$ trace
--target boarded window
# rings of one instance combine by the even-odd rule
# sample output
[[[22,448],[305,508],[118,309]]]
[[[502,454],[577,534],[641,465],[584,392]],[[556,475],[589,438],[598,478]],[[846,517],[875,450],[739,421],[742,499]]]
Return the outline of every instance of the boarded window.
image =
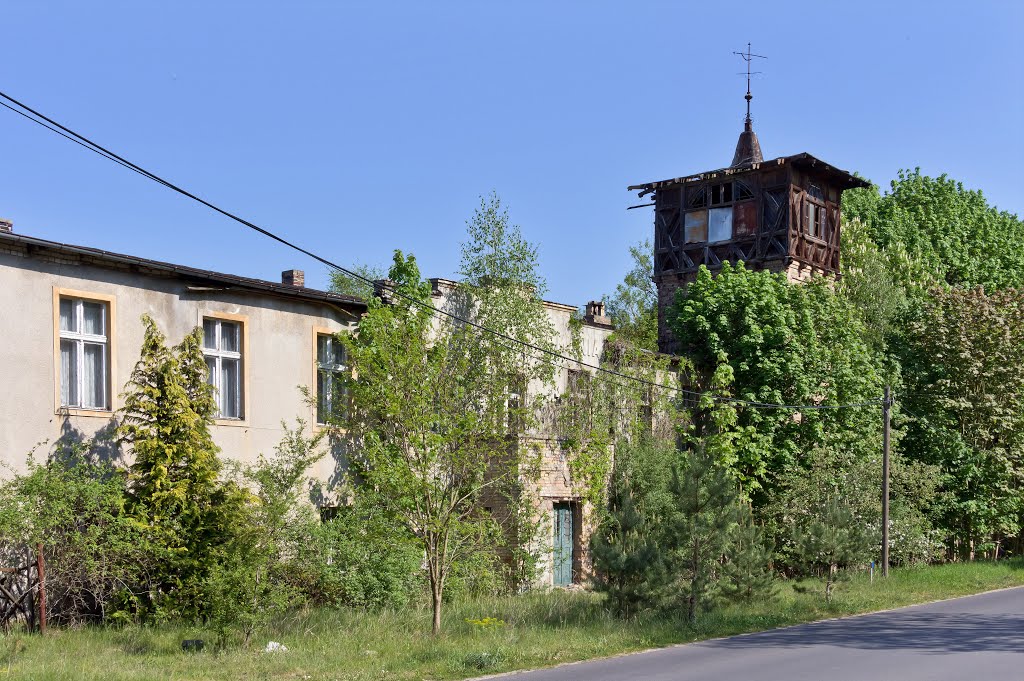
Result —
[[[733,212],[733,228],[735,237],[740,237],[754,235],[757,231],[757,206],[755,201],[746,201],[734,205]]]
[[[687,243],[696,243],[708,241],[708,212],[706,209],[686,212],[684,220],[685,232],[685,239]]]
[[[726,241],[732,238],[732,229],[733,207],[717,208],[709,210],[708,219],[708,242]]]

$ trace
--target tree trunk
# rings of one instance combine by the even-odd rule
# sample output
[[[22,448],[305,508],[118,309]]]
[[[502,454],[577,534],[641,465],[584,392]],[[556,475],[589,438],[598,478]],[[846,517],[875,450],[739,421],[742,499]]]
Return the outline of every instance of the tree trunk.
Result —
[[[826,586],[826,602],[831,604],[834,585],[834,576],[836,569],[836,565],[830,565],[827,575]]]
[[[439,588],[433,587],[432,590],[432,608],[433,612],[432,629],[432,635],[439,635],[441,628],[442,600],[442,595]]]

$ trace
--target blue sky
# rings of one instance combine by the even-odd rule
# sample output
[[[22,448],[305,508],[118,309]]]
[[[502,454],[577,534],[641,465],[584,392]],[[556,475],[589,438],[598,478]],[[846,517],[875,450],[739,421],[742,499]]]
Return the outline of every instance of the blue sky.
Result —
[[[393,248],[414,252],[428,276],[454,276],[465,223],[482,195],[496,190],[529,240],[539,243],[550,298],[576,305],[611,291],[629,266],[627,247],[652,233],[651,209],[624,210],[639,201],[625,186],[727,166],[744,116],[742,61],[730,53],[752,40],[754,51],[768,56],[754,84],[753,116],[766,158],[806,151],[886,186],[900,168],[920,167],[927,174],[949,173],[1008,211],[1023,214],[1024,94],[1020,62],[1024,2],[770,2],[694,3],[528,2],[334,3],[284,2],[62,3],[8,0],[0,6],[3,37],[0,89],[176,183],[343,264],[389,262]],[[11,218],[20,233],[272,280],[285,268],[304,268],[308,285],[325,286],[325,268],[0,109],[0,216]]]

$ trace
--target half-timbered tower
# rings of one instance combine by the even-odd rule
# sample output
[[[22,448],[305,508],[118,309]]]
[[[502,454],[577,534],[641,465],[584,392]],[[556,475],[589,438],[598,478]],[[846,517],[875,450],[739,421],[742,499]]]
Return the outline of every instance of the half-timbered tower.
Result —
[[[749,113],[748,90],[748,114],[730,167],[628,187],[644,196],[653,193],[655,214],[654,275],[659,301],[659,347],[664,353],[678,350],[664,319],[679,290],[694,279],[701,264],[714,272],[725,262],[744,262],[748,268],[785,272],[792,281],[804,280],[813,275],[838,275],[840,271],[840,196],[845,189],[870,186],[865,181],[805,153],[764,161]]]

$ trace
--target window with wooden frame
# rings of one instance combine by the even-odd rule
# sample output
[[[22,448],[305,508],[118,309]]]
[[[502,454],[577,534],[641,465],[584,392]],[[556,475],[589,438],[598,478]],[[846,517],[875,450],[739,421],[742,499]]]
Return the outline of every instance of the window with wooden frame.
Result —
[[[804,201],[804,211],[803,220],[805,233],[812,238],[824,240],[826,238],[827,216],[824,201],[824,193],[818,185],[810,184],[807,189]]]
[[[216,418],[242,420],[244,413],[243,346],[243,322],[212,317],[203,317],[203,350],[208,370],[208,382],[215,388]]]
[[[344,414],[347,404],[347,396],[344,381],[344,373],[347,368],[347,360],[344,346],[334,335],[321,333],[316,335],[316,362],[317,366],[316,383],[316,420],[318,424],[327,424]]]
[[[111,409],[110,397],[111,363],[110,340],[110,300],[100,300],[57,293],[59,353],[59,406],[63,409],[70,408],[88,410],[107,411]]]
[[[685,243],[720,242],[752,234],[756,231],[756,218],[756,205],[752,211],[747,204],[754,198],[753,185],[741,180],[735,180],[687,189],[686,211],[683,218]],[[737,222],[743,226],[739,233],[734,232],[734,226]]]

